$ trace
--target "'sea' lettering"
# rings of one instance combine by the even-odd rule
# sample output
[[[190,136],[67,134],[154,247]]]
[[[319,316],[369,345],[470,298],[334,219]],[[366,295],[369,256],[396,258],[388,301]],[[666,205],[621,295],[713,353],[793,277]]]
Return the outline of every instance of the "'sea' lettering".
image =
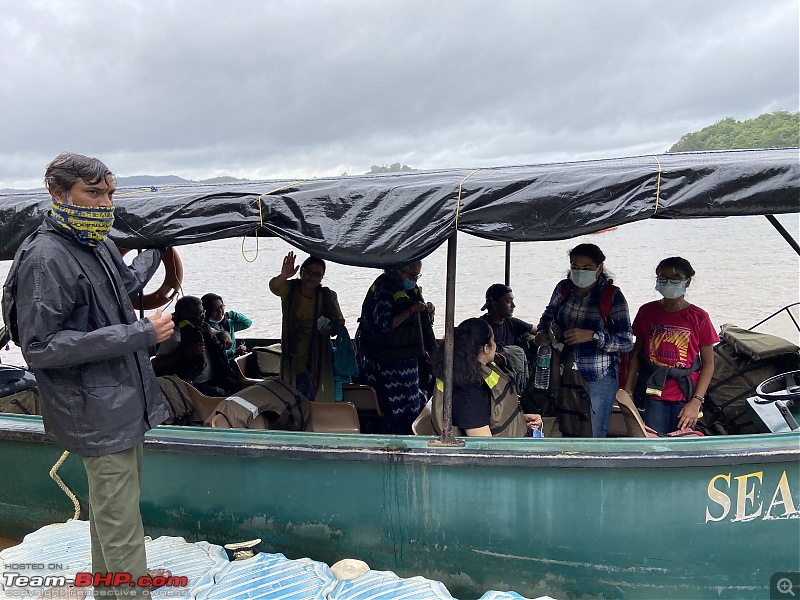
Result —
[[[785,470],[782,475],[772,499],[766,511],[764,520],[774,519],[777,516],[786,516],[797,512],[792,497]],[[784,509],[783,515],[771,515],[772,508],[778,505],[782,505]],[[781,497],[781,501],[776,501],[778,496],[780,492]]]
[[[730,499],[726,493],[716,488],[715,483],[718,479],[722,479],[726,481],[729,488],[731,475],[719,474],[710,480],[707,491],[709,499],[721,506],[723,510],[722,515],[717,518],[712,516],[708,507],[706,507],[706,522],[713,521],[722,521],[728,514],[731,507],[731,503]]]
[[[754,483],[750,490],[747,489],[749,478],[757,478],[760,485],[762,481],[763,471],[752,473],[746,475],[735,477],[738,483],[738,487],[736,511],[735,518],[731,520],[734,522],[753,519],[761,515],[763,506],[763,502],[759,501],[757,509],[755,512],[748,514],[746,512],[748,499],[755,509],[755,496],[756,484]]]

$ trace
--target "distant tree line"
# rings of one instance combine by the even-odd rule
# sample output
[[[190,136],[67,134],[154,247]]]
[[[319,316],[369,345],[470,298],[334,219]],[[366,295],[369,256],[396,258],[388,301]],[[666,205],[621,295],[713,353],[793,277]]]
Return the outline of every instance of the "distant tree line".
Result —
[[[406,165],[402,165],[399,163],[394,163],[388,166],[385,165],[381,166],[376,165],[372,165],[369,172],[366,173],[367,175],[372,174],[384,173],[399,172],[409,172],[418,171],[418,169],[414,169]]]
[[[674,152],[719,150],[738,149],[800,147],[800,112],[776,111],[763,114],[755,118],[743,121],[738,121],[732,117],[725,118],[697,132],[686,134],[667,151]]]

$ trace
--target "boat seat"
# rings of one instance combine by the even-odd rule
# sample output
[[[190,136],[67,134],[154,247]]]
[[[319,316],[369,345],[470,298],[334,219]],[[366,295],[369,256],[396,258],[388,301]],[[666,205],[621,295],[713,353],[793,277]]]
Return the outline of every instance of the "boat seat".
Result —
[[[212,418],[211,423],[211,428],[231,428],[231,425],[227,418],[223,414],[219,413]]]
[[[638,410],[629,394],[625,390],[619,389],[616,395],[616,402],[620,410],[624,420],[628,435],[628,437],[641,438],[649,437],[646,432],[645,425]]]
[[[255,375],[262,377],[278,376],[280,374],[281,352],[281,343],[265,346],[257,346],[253,347],[250,356],[247,367],[244,372],[249,375]]]
[[[435,436],[436,434],[432,426],[431,413],[431,404],[429,401],[412,424],[412,430],[414,435],[425,436]]]
[[[247,377],[246,373],[250,372],[248,366],[252,353],[247,353],[247,354],[234,358],[233,364],[235,365],[234,371],[240,383],[245,387],[259,383],[262,379]]]
[[[184,382],[194,408],[191,419],[192,425],[202,425],[214,414],[216,407],[226,398],[222,397],[211,397],[203,394],[188,382]]]
[[[352,403],[356,408],[359,413],[369,413],[376,414],[380,417],[384,416],[379,405],[376,392],[374,388],[370,386],[359,384],[347,383],[342,385],[342,398],[344,402]]]
[[[360,433],[360,428],[357,409],[353,404],[348,402],[322,402],[310,401],[310,416],[307,431],[330,433]]]
[[[607,437],[627,437],[629,436],[623,413],[616,403],[612,407],[612,411],[609,419],[607,433]]]

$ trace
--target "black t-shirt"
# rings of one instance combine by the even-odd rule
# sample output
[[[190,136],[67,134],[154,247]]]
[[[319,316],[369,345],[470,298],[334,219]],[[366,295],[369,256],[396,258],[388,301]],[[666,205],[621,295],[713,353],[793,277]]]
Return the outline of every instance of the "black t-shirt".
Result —
[[[487,314],[481,317],[489,323],[493,330],[495,343],[496,343],[498,352],[505,346],[514,344],[517,337],[525,333],[531,332],[533,325],[515,317],[508,317],[504,319],[503,323],[499,325],[492,321]]]
[[[473,429],[490,425],[491,405],[492,397],[489,389],[485,384],[479,387],[455,388],[453,392],[453,424],[462,429]]]

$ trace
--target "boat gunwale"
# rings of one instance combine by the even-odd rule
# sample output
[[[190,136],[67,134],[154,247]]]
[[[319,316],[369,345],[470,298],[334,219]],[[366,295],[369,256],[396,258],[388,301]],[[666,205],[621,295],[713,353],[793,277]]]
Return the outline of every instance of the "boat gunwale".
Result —
[[[734,465],[800,462],[800,433],[758,434],[754,436],[712,436],[676,440],[639,438],[614,438],[612,444],[631,444],[635,446],[629,451],[591,451],[576,449],[574,445],[585,445],[586,440],[579,438],[554,438],[550,440],[500,440],[500,444],[483,441],[458,447],[409,447],[407,443],[415,441],[428,442],[432,438],[403,436],[395,437],[350,434],[344,435],[302,432],[239,430],[214,430],[207,428],[161,426],[147,434],[144,445],[147,450],[156,452],[213,456],[330,461],[335,462],[369,462],[430,465],[535,468],[644,468],[711,467]],[[56,444],[46,436],[41,418],[27,416],[1,415],[0,420],[0,441],[17,441]],[[729,442],[735,438],[744,442],[731,448],[708,448],[708,441],[720,438]],[[780,437],[769,444],[748,449],[747,443],[757,436]],[[384,445],[359,446],[352,443],[367,437],[373,440],[386,440]],[[211,435],[187,437],[179,435],[198,430]],[[552,449],[543,448],[531,449],[532,444],[539,446],[554,445]],[[688,445],[688,449],[675,449],[675,444]],[[522,448],[509,447],[503,441],[509,441]],[[564,448],[564,441],[573,442],[573,447]],[[291,437],[303,437],[303,442],[292,441]],[[656,447],[665,443],[671,446],[663,450]],[[241,440],[227,439],[242,436]],[[486,445],[502,446],[495,449]]]

